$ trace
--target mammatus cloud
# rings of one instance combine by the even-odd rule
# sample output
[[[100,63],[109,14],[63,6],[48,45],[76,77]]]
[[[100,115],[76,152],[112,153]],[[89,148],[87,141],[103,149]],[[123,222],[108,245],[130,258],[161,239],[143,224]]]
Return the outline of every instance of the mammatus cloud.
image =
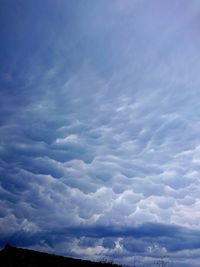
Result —
[[[32,42],[28,37],[28,29],[24,26],[9,24],[11,32],[22,32],[16,39],[15,59],[18,65],[6,66],[0,73],[2,88],[0,92],[1,97],[0,188],[1,201],[0,222],[1,247],[8,242],[21,246],[36,248],[47,251],[80,257],[100,259],[105,256],[130,264],[135,256],[149,264],[154,261],[158,254],[170,256],[177,266],[197,266],[200,245],[198,240],[200,216],[199,207],[199,163],[200,137],[199,116],[199,65],[198,46],[199,40],[196,30],[196,13],[200,6],[195,0],[190,3],[177,1],[173,4],[164,4],[156,0],[150,4],[145,1],[126,1],[123,6],[121,1],[95,3],[78,1],[77,6],[61,2],[61,6],[54,4],[55,10],[48,11],[46,16],[41,12],[46,6],[45,2],[39,8],[39,20],[35,22],[33,36],[40,39],[41,47],[29,53],[27,50]],[[25,15],[21,18],[30,25],[35,12],[24,3],[19,8],[13,20],[18,21],[20,12],[29,13],[31,20]],[[12,46],[5,32],[2,39],[10,44],[7,52],[11,58]],[[20,61],[24,56],[29,56],[32,63]],[[39,31],[42,13],[46,23]],[[22,33],[27,34],[27,43],[21,42],[24,38]],[[5,12],[10,12],[8,6],[4,4]],[[4,15],[3,22],[8,22]],[[51,22],[51,15],[56,23]],[[61,11],[66,9],[67,15]],[[106,15],[103,21],[102,13]]]

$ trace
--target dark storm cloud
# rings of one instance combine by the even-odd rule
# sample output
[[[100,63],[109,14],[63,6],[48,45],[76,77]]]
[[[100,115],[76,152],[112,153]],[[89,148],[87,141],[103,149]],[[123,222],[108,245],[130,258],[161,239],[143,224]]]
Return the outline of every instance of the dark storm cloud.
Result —
[[[18,231],[11,235],[1,238],[1,246],[8,242],[14,245],[29,247],[43,243],[47,245],[48,247],[53,248],[59,243],[65,242],[66,248],[66,253],[70,253],[73,249],[73,240],[78,240],[78,246],[85,249],[89,247],[94,248],[100,246],[105,249],[110,249],[114,251],[116,248],[117,241],[120,237],[119,243],[122,249],[123,254],[129,253],[133,255],[136,253],[152,256],[156,256],[156,254],[164,252],[171,253],[176,253],[182,251],[199,249],[200,245],[199,238],[200,232],[196,230],[189,230],[185,228],[177,226],[154,224],[146,224],[138,227],[126,229],[127,228],[117,228],[113,229],[104,227],[93,227],[57,229],[43,231],[34,233],[28,230]]]

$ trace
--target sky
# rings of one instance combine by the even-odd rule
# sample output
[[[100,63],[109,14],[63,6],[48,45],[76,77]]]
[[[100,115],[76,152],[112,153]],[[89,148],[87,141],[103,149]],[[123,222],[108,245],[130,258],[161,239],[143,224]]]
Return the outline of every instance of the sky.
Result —
[[[152,266],[161,256],[170,261],[174,267],[198,267],[200,259],[200,74],[200,36],[199,32],[200,14],[200,2],[196,0],[176,0],[172,1],[152,0],[103,0],[99,1],[87,0],[0,0],[0,19],[0,203],[0,248],[8,243],[17,246],[73,257],[94,260],[112,260],[119,263]]]

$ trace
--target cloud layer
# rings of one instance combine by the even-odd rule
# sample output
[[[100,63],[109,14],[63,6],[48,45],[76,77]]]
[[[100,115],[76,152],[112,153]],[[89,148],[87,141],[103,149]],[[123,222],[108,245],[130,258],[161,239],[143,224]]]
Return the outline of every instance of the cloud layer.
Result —
[[[199,260],[200,192],[199,171],[200,165],[199,84],[199,38],[197,29],[199,6],[198,1],[177,1],[173,4],[155,0],[150,3],[146,1],[102,1],[98,3],[91,1],[77,1],[76,5],[62,1],[58,4],[52,1],[28,4],[22,0],[19,5],[11,1],[12,5],[4,1],[1,27],[3,62],[0,72],[1,89],[0,94],[1,127],[0,132],[0,196],[0,243],[2,247],[6,242],[72,256],[99,259],[104,257],[113,258],[118,262],[132,263],[134,257],[150,265],[159,256],[169,256],[174,262],[175,266],[197,266]]]

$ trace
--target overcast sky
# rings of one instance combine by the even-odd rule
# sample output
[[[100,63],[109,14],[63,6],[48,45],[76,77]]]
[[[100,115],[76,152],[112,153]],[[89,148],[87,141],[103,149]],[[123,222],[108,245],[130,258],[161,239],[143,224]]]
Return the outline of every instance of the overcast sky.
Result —
[[[11,0],[0,0],[0,185],[0,248],[8,243],[18,246],[81,258],[100,260],[105,258],[132,265],[134,257],[138,264],[144,262],[148,267],[159,257],[169,257],[176,267],[199,267],[200,255],[200,59],[200,0],[176,0],[172,1],[154,0]]]

